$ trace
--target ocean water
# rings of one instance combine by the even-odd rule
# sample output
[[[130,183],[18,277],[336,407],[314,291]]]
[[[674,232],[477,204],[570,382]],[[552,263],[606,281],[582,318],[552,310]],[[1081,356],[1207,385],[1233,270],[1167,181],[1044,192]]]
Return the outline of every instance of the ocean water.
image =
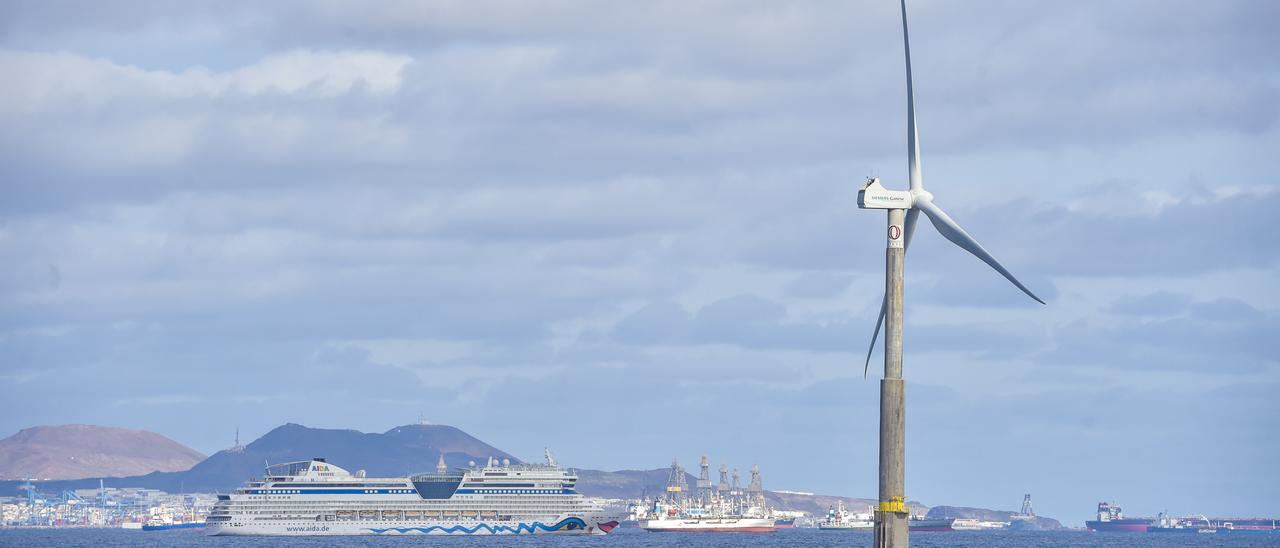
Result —
[[[812,548],[833,546],[848,547],[871,547],[872,539],[869,533],[819,531],[808,529],[784,530],[770,534],[728,533],[649,533],[635,529],[621,530],[606,536],[526,536],[454,537],[432,536],[368,537],[207,537],[199,529],[149,532],[110,529],[0,530],[0,546],[45,547],[199,547],[206,548],[351,546],[356,547],[545,548],[625,548],[638,547],[685,548],[787,547]],[[1160,534],[1071,532],[953,532],[915,533],[911,535],[911,546],[921,548],[1009,548],[1022,547],[1073,548],[1240,547],[1280,547],[1280,534]]]

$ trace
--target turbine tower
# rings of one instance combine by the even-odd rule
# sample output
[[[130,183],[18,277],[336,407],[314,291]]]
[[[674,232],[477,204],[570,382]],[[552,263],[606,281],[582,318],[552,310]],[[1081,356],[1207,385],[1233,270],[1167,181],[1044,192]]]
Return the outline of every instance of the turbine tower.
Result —
[[[972,237],[933,202],[934,195],[924,189],[921,172],[918,133],[916,121],[905,0],[901,0],[907,84],[909,189],[904,191],[887,190],[877,178],[868,179],[858,194],[859,208],[888,210],[885,293],[864,367],[864,377],[881,327],[885,325],[884,377],[881,381],[879,451],[879,506],[875,514],[875,545],[879,548],[908,546],[908,512],[904,493],[905,403],[902,372],[903,302],[903,276],[904,258],[921,211],[925,214],[938,232],[951,242],[974,255],[998,272],[1038,303],[1045,303],[1020,282]]]

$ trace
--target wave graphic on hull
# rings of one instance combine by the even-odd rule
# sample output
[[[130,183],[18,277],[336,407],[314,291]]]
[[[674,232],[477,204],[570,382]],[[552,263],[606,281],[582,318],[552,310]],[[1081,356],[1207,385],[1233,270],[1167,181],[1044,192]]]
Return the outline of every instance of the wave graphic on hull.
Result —
[[[438,526],[398,528],[372,528],[366,529],[376,534],[385,534],[392,531],[402,534],[407,534],[413,532],[425,534],[436,532],[447,534],[475,534],[482,530],[486,530],[490,534],[500,534],[504,533],[515,534],[543,532],[554,532],[564,530],[584,529],[587,525],[581,518],[567,518],[549,526],[539,522],[534,522],[530,524],[520,523],[514,527],[502,525],[494,526],[484,523],[480,523],[471,528],[461,525],[456,525],[449,527]]]

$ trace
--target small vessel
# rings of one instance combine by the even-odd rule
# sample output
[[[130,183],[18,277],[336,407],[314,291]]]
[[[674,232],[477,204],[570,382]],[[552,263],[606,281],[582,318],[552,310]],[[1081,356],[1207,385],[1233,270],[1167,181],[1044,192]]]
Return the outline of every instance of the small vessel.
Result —
[[[149,520],[141,525],[142,531],[155,531],[179,529],[191,529],[204,528],[207,524],[203,521],[175,521]]]
[[[916,516],[912,516],[908,521],[909,531],[914,532],[931,532],[954,531],[953,526],[957,518],[932,518]]]
[[[819,530],[851,530],[872,531],[874,527],[874,515],[870,509],[865,513],[855,514],[846,510],[842,500],[838,500],[836,506],[829,510],[827,518],[818,523]]]
[[[1086,526],[1090,531],[1111,532],[1147,532],[1152,520],[1147,518],[1124,518],[1121,507],[1105,502],[1099,502],[1097,509],[1097,519],[1084,522]]]
[[[795,528],[795,524],[796,518],[775,518],[775,529],[790,529]]]
[[[613,516],[575,490],[577,476],[559,467],[548,451],[545,464],[515,464],[490,458],[483,467],[471,462],[468,468],[449,470],[441,456],[435,473],[401,477],[368,478],[362,471],[353,474],[321,458],[269,466],[265,477],[218,499],[206,521],[207,535],[385,535],[606,534],[617,526],[623,516]]]

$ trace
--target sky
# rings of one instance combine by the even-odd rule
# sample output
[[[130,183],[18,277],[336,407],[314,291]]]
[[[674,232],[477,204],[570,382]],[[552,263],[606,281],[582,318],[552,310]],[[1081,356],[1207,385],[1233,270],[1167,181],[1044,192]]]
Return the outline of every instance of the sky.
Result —
[[[906,188],[905,80],[897,2],[654,1],[645,3],[449,1],[331,2],[5,2],[0,7],[0,372],[0,438],[33,425],[83,423],[153,430],[209,454],[285,423],[378,432],[420,420],[453,425],[513,454],[535,460],[548,445],[566,465],[596,469],[656,468],[709,455],[714,466],[761,467],[766,488],[875,496],[879,350],[865,379],[861,368],[883,289],[884,213],[856,208],[857,189],[871,175],[891,188]],[[1132,514],[1280,515],[1280,243],[1280,100],[1280,4],[1263,0],[1030,2],[928,0],[909,4],[924,183],[942,207],[1048,304],[1037,305],[986,266],[921,224],[906,262],[907,496],[923,503],[1014,509],[1031,492],[1038,512],[1080,527],[1100,500],[1115,501]]]

